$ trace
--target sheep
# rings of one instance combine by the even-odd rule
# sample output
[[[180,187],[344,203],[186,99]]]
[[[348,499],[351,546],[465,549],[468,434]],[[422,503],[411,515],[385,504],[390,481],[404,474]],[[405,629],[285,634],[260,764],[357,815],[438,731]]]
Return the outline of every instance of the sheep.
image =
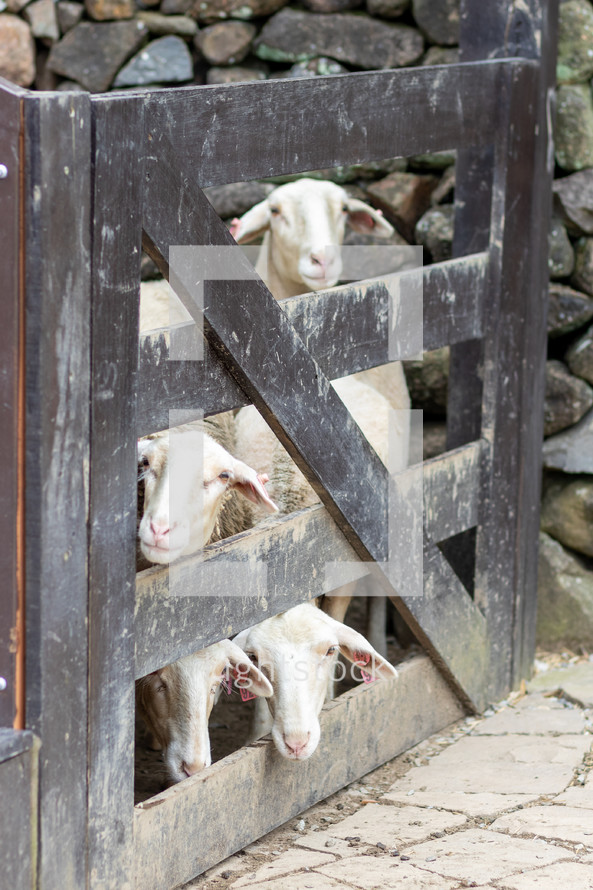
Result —
[[[253,738],[258,738],[270,731],[276,748],[284,758],[294,761],[301,761],[310,757],[316,749],[320,738],[319,714],[331,682],[339,650],[351,663],[360,665],[373,677],[394,678],[398,673],[358,632],[335,620],[311,603],[304,603],[243,631],[234,638],[235,642],[270,681],[274,694],[267,699],[268,708],[258,699],[256,703]]]
[[[254,695],[268,697],[273,694],[272,686],[267,679],[238,646],[229,640],[223,640],[166,666],[136,681],[136,710],[148,728],[151,748],[162,750],[168,779],[175,784],[209,766],[211,762],[208,720],[223,681],[233,678],[238,686],[247,686]]]
[[[271,513],[278,509],[266,491],[267,476],[259,474],[244,462],[235,458],[219,441],[227,436],[232,419],[226,414],[216,419],[185,425],[173,430],[173,440],[168,430],[147,436],[138,441],[138,459],[141,472],[140,477],[144,484],[142,516],[137,530],[141,554],[151,563],[166,564],[199,551],[208,543],[224,538],[250,527],[254,523],[247,500]],[[170,502],[170,481],[172,477],[174,497],[174,517]],[[175,459],[169,461],[172,440]]]
[[[255,268],[277,300],[281,300],[309,291],[314,291],[334,286],[340,278],[342,267],[340,248],[344,238],[346,225],[359,232],[385,238],[393,234],[393,228],[377,210],[357,199],[351,198],[344,189],[331,182],[302,178],[273,190],[265,200],[255,205],[240,218],[232,221],[230,231],[238,244],[247,243],[265,232],[263,243]]]

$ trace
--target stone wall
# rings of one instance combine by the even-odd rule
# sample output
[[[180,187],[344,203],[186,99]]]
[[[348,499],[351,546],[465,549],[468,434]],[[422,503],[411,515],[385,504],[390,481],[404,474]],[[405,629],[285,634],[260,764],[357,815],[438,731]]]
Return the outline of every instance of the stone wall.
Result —
[[[458,57],[458,0],[304,0],[297,6],[282,0],[85,0],[0,0],[0,74],[23,86],[41,90],[87,90],[94,92],[138,87],[163,88],[185,84],[207,84],[336,73],[368,69],[455,62]],[[554,216],[550,232],[550,297],[544,456],[545,465],[540,566],[539,642],[545,646],[593,646],[593,267],[593,4],[588,0],[562,0],[560,25]],[[383,210],[398,231],[392,242],[423,244],[427,263],[451,257],[455,178],[455,153],[442,153],[314,174],[334,179]],[[406,366],[415,406],[425,409],[425,451],[431,455],[443,449],[447,385],[448,350],[440,350]],[[224,219],[239,215],[271,189],[268,183],[250,183],[210,190],[209,198]],[[144,276],[154,274],[145,260]]]

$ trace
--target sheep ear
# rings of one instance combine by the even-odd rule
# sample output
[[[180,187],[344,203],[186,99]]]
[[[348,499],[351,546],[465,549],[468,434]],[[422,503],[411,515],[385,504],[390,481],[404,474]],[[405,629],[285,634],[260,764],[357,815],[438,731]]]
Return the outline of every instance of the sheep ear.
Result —
[[[365,234],[371,234],[385,238],[390,237],[394,232],[393,228],[380,211],[357,199],[348,199],[347,204],[348,209],[347,224],[355,231]]]
[[[230,232],[238,244],[248,243],[260,235],[270,227],[270,215],[268,202],[264,200],[250,209],[240,218],[236,218],[231,221]]]
[[[229,640],[226,643],[226,653],[233,670],[236,685],[246,689],[258,696],[265,697],[269,697],[273,695],[273,689],[269,681],[256,665],[254,665],[245,653],[236,643]]]
[[[267,475],[259,475],[252,468],[240,461],[236,460],[234,466],[233,476],[230,487],[237,490],[245,497],[252,502],[264,508],[267,512],[272,513],[278,512],[279,508],[270,497],[265,487],[265,483],[269,480]]]
[[[360,667],[367,673],[375,677],[381,677],[387,679],[397,677],[397,670],[374,649],[362,635],[345,625],[332,619],[332,626],[337,632],[339,648],[343,656]]]

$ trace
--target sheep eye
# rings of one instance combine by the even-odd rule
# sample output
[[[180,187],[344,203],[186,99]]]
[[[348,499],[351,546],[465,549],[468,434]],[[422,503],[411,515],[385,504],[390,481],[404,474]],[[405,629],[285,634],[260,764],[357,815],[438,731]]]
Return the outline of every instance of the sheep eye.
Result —
[[[336,645],[329,647],[329,648],[326,653],[326,656],[328,656],[332,655],[337,651],[338,647]]]
[[[158,693],[162,693],[166,692],[167,688],[166,684],[162,683],[157,687],[156,692]]]
[[[275,216],[280,214],[280,209],[277,207],[274,206],[270,208],[270,210],[271,214]]]
[[[148,468],[150,467],[150,463],[148,458],[145,455],[142,459],[142,466],[146,468]]]
[[[342,209],[342,210],[344,213],[348,213],[348,208],[347,204],[343,204]]]
[[[257,666],[258,664],[258,657],[256,653],[252,652],[247,652],[246,654],[247,656],[253,664]]]
[[[222,471],[224,472],[220,473],[218,478],[225,481],[229,480],[230,476],[230,472]]]

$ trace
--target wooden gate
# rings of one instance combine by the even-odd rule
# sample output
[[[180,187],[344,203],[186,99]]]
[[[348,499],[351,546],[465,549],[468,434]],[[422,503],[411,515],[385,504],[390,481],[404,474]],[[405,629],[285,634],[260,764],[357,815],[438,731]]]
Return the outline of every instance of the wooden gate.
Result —
[[[27,436],[17,452],[25,463],[26,727],[40,737],[39,887],[164,889],[175,886],[460,716],[502,696],[529,672],[534,646],[537,526],[546,328],[547,235],[553,158],[551,131],[556,0],[467,0],[462,5],[462,63],[319,78],[101,95],[28,93],[1,83],[0,97],[12,123],[11,146],[20,162],[22,207],[11,208],[11,232],[21,219],[21,262],[10,293],[23,293]],[[234,244],[200,189],[212,185],[454,148],[458,150],[454,260],[424,268],[424,350],[451,345],[448,452],[424,464],[424,597],[398,596],[385,570],[388,474],[329,385],[329,380],[388,360],[388,289],[383,281],[335,288],[303,312],[307,295],[279,305],[259,280],[205,282],[204,361],[169,361],[168,338],[138,333],[138,296],[142,245],[167,273],[170,246]],[[320,593],[327,556],[371,561],[372,569],[428,653],[405,665],[398,682],[354,691],[324,708],[324,738],[315,756],[297,767],[275,756],[268,742],[259,742],[135,808],[133,801],[134,680],[149,671]],[[217,560],[264,558],[269,586],[245,598],[168,597],[166,569],[135,574],[137,436],[169,426],[169,410],[219,412],[254,403],[317,490],[323,504],[213,547],[187,564],[186,578],[196,590]],[[340,335],[331,345],[319,334],[326,313],[341,316]],[[370,343],[360,336],[369,317],[384,319]],[[458,580],[470,569],[473,594]],[[408,358],[403,341],[390,358]],[[324,436],[310,434],[312,417]]]

